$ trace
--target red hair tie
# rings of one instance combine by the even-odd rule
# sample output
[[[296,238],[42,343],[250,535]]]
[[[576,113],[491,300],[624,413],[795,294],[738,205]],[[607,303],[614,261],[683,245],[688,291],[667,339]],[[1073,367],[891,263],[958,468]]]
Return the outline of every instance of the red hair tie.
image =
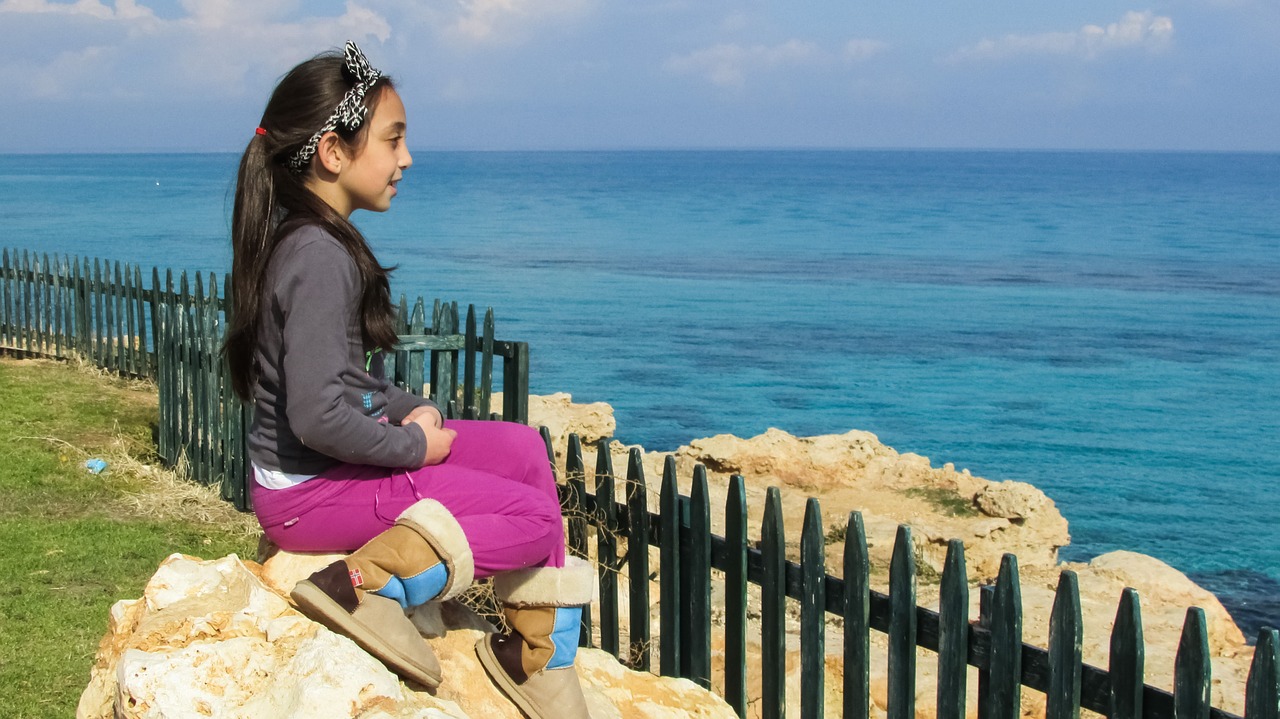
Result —
[[[265,136],[267,133],[266,129],[262,127],[257,127],[256,130],[256,134]]]

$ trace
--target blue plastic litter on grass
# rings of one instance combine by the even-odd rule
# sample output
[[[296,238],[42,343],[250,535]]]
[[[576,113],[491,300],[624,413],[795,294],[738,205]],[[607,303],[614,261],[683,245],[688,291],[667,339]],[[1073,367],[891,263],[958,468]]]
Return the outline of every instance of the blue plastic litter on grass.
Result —
[[[84,466],[93,474],[101,474],[108,466],[106,461],[98,458],[94,458],[86,461]]]

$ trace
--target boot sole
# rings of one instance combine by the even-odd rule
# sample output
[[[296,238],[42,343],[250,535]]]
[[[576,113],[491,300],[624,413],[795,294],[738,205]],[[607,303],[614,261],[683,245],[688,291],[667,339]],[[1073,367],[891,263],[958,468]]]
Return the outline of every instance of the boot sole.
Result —
[[[517,706],[529,719],[550,719],[539,712],[522,693],[519,687],[504,670],[490,647],[489,636],[485,635],[476,645],[476,652],[481,664],[490,676],[493,682],[513,704]]]
[[[305,615],[319,622],[331,630],[350,639],[401,677],[418,683],[430,692],[434,692],[443,680],[440,674],[427,672],[356,619],[311,582],[304,580],[296,585],[290,595]]]

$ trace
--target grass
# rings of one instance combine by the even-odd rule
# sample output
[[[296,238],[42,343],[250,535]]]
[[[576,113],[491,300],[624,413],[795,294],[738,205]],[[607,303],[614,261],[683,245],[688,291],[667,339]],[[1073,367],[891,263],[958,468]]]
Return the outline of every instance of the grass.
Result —
[[[257,536],[252,518],[235,512],[212,492],[157,468],[151,438],[157,410],[154,386],[115,379],[96,371],[56,362],[0,359],[0,548],[0,676],[0,703],[7,717],[72,717],[90,670],[98,644],[107,627],[108,609],[118,599],[137,598],[160,562],[174,551],[209,558],[233,553],[253,557]],[[82,466],[88,458],[104,458],[110,465],[104,473],[94,476]]]
[[[922,499],[928,502],[936,509],[943,514],[954,517],[977,517],[981,514],[969,499],[960,496],[949,490],[938,487],[913,487],[904,491],[905,495]]]

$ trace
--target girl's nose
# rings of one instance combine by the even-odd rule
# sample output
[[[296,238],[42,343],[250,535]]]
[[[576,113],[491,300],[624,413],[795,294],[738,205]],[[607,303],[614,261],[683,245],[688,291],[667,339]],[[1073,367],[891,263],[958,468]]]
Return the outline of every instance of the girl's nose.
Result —
[[[403,150],[403,155],[399,164],[401,169],[407,169],[413,165],[413,159],[406,145]]]

